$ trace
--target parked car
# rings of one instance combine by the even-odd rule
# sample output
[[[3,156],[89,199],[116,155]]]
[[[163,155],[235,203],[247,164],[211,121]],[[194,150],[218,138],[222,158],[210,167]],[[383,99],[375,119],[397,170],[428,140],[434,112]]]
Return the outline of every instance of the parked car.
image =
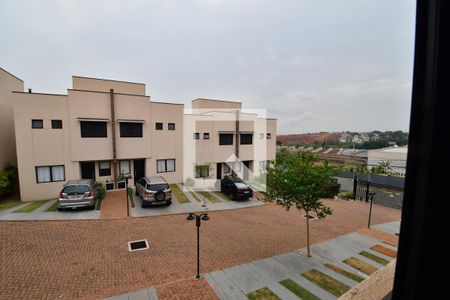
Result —
[[[73,209],[81,207],[87,207],[90,209],[95,209],[96,201],[98,197],[98,187],[93,179],[84,179],[82,180],[71,180],[64,184],[63,188],[60,193],[57,202],[57,209],[60,210],[67,208],[71,208]]]
[[[226,178],[221,180],[221,192],[227,195],[232,200],[247,200],[251,197],[253,196],[253,191],[245,182],[238,178]]]
[[[159,176],[158,177],[144,177],[139,180],[136,184],[136,189],[135,191],[136,195],[141,197],[141,206],[144,208],[151,204],[156,203],[166,203],[170,206],[172,199],[172,192],[167,181],[163,177]]]

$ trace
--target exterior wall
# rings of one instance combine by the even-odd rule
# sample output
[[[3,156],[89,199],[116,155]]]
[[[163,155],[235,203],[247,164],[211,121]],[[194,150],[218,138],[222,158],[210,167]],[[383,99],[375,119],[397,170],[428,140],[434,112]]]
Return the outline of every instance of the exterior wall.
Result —
[[[389,147],[389,148],[370,150],[368,150],[368,154],[367,165],[369,169],[375,166],[379,166],[380,161],[390,161],[391,163],[390,165],[392,169],[391,171],[397,173],[404,175],[406,171],[407,157],[407,147]]]
[[[195,109],[241,109],[242,104],[240,102],[221,100],[216,100],[200,98],[198,98],[192,101],[192,108]]]
[[[15,142],[13,108],[13,96],[12,91],[24,91],[24,82],[1,68],[0,69],[0,145],[0,171],[8,164],[17,165],[16,147]]]
[[[131,94],[136,95],[140,95],[145,96],[145,84],[139,83],[135,83],[127,82],[112,80],[100,79],[85,77],[77,76],[73,76],[72,81],[73,89],[80,90],[106,92],[110,93],[110,89],[114,89],[115,94],[116,93]]]

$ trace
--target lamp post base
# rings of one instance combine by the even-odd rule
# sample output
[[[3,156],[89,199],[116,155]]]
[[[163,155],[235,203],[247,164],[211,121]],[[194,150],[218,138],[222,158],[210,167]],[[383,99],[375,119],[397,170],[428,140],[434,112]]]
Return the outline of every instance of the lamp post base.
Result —
[[[197,280],[202,280],[204,278],[200,273],[199,275],[195,275],[194,279],[195,278]]]

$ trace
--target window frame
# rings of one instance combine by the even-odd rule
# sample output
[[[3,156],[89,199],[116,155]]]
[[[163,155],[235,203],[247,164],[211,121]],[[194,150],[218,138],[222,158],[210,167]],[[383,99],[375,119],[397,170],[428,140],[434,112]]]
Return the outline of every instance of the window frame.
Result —
[[[107,122],[105,121],[80,121],[80,134],[81,138],[106,138],[108,137],[108,133]],[[83,135],[83,129],[83,128],[85,124],[98,124],[96,125],[104,124],[105,135],[97,135],[99,134],[98,132],[95,134],[89,135]],[[84,128],[84,130],[87,130],[87,128]],[[86,132],[84,132],[84,134],[86,134]],[[103,128],[102,129],[103,131]]]
[[[99,177],[102,177],[111,176],[111,161],[99,161],[98,163]],[[106,169],[102,169],[101,167],[101,163],[108,163],[109,167]],[[100,170],[109,170],[109,174],[102,174],[102,171]]]
[[[163,126],[164,127],[162,122],[155,122],[155,130],[159,130],[157,131],[162,130],[163,130]],[[160,124],[160,128],[158,128],[159,126]]]
[[[228,133],[219,133],[219,145],[222,146],[230,146],[234,145],[234,134]],[[224,140],[222,140],[221,136],[231,136],[231,143],[224,143]]]
[[[266,139],[271,139],[272,138],[271,133],[266,133]]]
[[[193,139],[195,140],[199,140],[200,138],[200,133],[196,132],[194,133],[193,134]]]
[[[210,133],[208,132],[204,132],[203,135],[203,139],[205,140],[209,140],[210,138]]]
[[[65,171],[65,165],[43,165],[39,166],[35,166],[35,174],[36,184],[50,183],[55,182],[63,182],[66,180]],[[50,177],[50,181],[41,181],[40,183],[38,176],[38,168],[47,168],[49,169]],[[53,174],[52,167],[63,167],[63,179],[59,180],[54,180],[53,178]]]
[[[253,145],[253,133],[241,133],[240,136],[240,140],[239,138],[240,144],[241,145]],[[244,138],[243,140],[243,136],[250,136],[250,142],[249,144],[247,140],[246,142],[245,140]],[[244,141],[245,141],[244,143],[243,141]]]
[[[120,138],[143,138],[143,123],[137,122],[120,122],[119,125]],[[132,128],[132,126],[135,126],[138,125],[137,135],[123,135],[127,132],[126,131],[130,130],[134,133],[135,132],[131,129],[135,129],[137,128]],[[129,126],[128,127],[128,128],[125,127]]]
[[[175,131],[176,129],[175,123],[168,123],[168,130],[171,131]],[[173,127],[171,130],[171,125],[173,125]]]
[[[170,158],[168,159],[157,159],[156,162],[156,172],[159,173],[167,173],[176,172],[176,159],[174,158]],[[158,168],[158,162],[160,161],[164,161],[164,171],[159,171]],[[171,161],[169,160],[173,160],[173,169],[172,171],[168,171],[168,167],[167,161]]]
[[[120,160],[118,164],[118,169],[119,167],[118,174],[120,175],[131,174],[131,164],[130,160]],[[129,173],[122,173],[122,170],[121,165],[123,162],[127,162],[128,163],[128,167]]]
[[[35,129],[42,129],[44,128],[44,124],[43,119],[32,119],[31,121],[32,125],[31,123],[32,127],[30,128]],[[34,124],[35,121],[41,122],[41,126],[39,127],[35,127]]]
[[[63,123],[61,119],[52,119],[51,122],[52,129],[63,129]],[[56,123],[60,122],[58,123],[60,123],[60,127],[55,126]]]

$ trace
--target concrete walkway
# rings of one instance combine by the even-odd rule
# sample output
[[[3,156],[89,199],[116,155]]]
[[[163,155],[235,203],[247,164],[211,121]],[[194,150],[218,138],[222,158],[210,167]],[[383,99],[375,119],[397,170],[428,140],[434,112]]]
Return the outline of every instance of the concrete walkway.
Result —
[[[383,244],[382,240],[357,232],[355,232],[311,246],[312,257],[305,256],[306,249],[287,253],[267,258],[206,274],[206,278],[220,299],[248,299],[247,295],[262,288],[268,288],[282,299],[299,299],[296,295],[279,283],[283,280],[290,279],[321,299],[337,299],[331,293],[300,275],[314,268],[351,288],[359,283],[326,267],[325,264],[331,264],[343,270],[362,278],[368,278],[367,275],[343,262],[346,258],[353,257],[378,269],[384,266],[359,254],[363,250],[390,262],[393,258],[372,250],[371,246],[381,245],[395,249],[394,247]],[[390,234],[400,226],[398,221],[377,226],[377,228],[382,229]]]
[[[109,191],[106,193],[101,205],[101,216],[100,214],[101,219],[123,218],[127,217],[127,209],[126,190],[116,190],[114,191]],[[131,203],[130,206],[131,208]]]
[[[111,300],[159,300],[157,293],[155,288],[149,288],[147,289],[142,289],[137,291],[131,292],[124,294],[111,297],[104,299]]]

